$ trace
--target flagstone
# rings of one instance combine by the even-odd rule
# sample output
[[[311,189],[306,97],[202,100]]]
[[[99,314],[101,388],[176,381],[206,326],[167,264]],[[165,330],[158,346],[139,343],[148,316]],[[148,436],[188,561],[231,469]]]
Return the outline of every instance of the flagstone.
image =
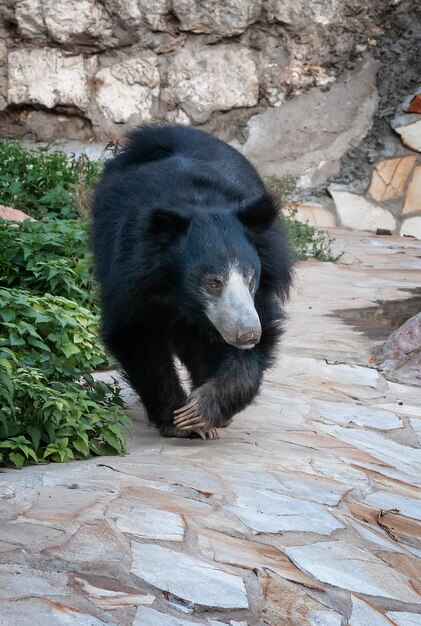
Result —
[[[183,541],[186,528],[185,520],[179,514],[157,509],[146,509],[143,507],[133,507],[127,510],[127,514],[119,515],[116,520],[116,526],[122,532],[145,539],[157,539],[171,541]]]
[[[56,602],[49,598],[29,598],[20,600],[2,603],[0,614],[0,626],[36,626],[41,625],[68,626],[118,626],[115,621],[111,620],[106,622],[80,610],[71,607],[64,604],[60,601]]]
[[[133,562],[132,567],[133,573],[153,586],[196,604],[225,608],[248,608],[247,596],[243,580],[240,576],[230,574],[206,562],[178,552],[153,544],[140,544],[132,541]]]
[[[331,542],[317,543],[304,546],[285,547],[285,552],[297,566],[306,571],[322,582],[341,588],[371,596],[377,596],[421,604],[421,596],[414,591],[409,583],[409,579],[390,567],[369,552],[341,540]]]
[[[380,430],[391,430],[404,427],[399,417],[394,413],[374,408],[368,405],[359,404],[321,401],[315,401],[314,404],[319,412],[321,417],[338,424],[354,424]]]
[[[324,535],[329,535],[335,530],[343,527],[339,521],[321,505],[307,501],[261,489],[256,489],[239,486],[235,486],[235,491],[237,496],[235,504],[225,507],[230,511],[234,513],[255,533],[270,532],[277,533],[287,531],[313,532]]]
[[[385,614],[369,604],[367,601],[352,594],[352,612],[347,626],[392,626],[393,622],[387,618]]]
[[[186,620],[166,614],[154,609],[147,607],[139,607],[132,625],[133,626],[201,626],[205,622],[190,621],[186,622]]]
[[[394,611],[390,611],[386,614],[392,621],[397,626],[421,626],[421,613],[415,614],[417,613],[404,612]]]
[[[266,568],[291,581],[295,581],[312,588],[324,589],[318,582],[298,569],[284,553],[276,547],[266,543],[236,538],[208,529],[201,529],[198,534],[197,546],[201,553],[208,558],[218,562],[253,570],[257,568]]]
[[[421,521],[421,498],[417,499],[409,498],[392,492],[382,491],[377,491],[366,496],[363,503],[382,509],[398,509],[401,514]]]

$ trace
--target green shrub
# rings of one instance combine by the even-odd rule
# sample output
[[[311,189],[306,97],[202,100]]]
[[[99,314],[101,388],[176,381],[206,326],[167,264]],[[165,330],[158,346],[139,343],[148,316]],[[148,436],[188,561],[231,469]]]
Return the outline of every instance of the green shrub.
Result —
[[[85,458],[92,454],[114,454],[123,452],[125,443],[124,430],[130,421],[125,414],[117,405],[122,405],[120,396],[104,383],[96,382],[87,375],[82,384],[73,381],[51,380],[38,369],[19,365],[13,351],[0,348],[0,465],[10,463],[19,468],[26,462],[44,462],[48,460],[63,462],[73,459]]]
[[[286,205],[290,207],[289,213],[280,215],[284,224],[288,239],[295,258],[299,260],[304,260],[310,258],[314,258],[323,261],[337,262],[341,257],[343,253],[335,255],[332,249],[334,239],[326,233],[296,219],[296,207],[297,201],[296,178],[292,176],[285,176],[281,178],[273,176],[265,178],[265,184],[268,189],[275,197],[281,206]]]
[[[97,292],[92,273],[92,266],[88,243],[88,223],[84,220],[60,220],[54,219],[41,222],[32,222],[28,220],[14,226],[0,219],[0,286],[24,288],[40,294],[48,293],[63,296],[86,306],[95,307]]]
[[[86,203],[86,193],[82,191],[90,188],[96,180],[101,166],[99,162],[91,160],[83,156],[70,158],[61,150],[51,150],[47,147],[29,149],[23,146],[21,142],[17,141],[8,142],[0,141],[0,203],[9,206],[22,210],[36,219],[41,219],[46,217],[77,218],[81,213],[86,216],[86,208],[81,204],[81,200]]]
[[[97,335],[97,317],[88,310],[67,299],[49,294],[38,296],[19,289],[0,289],[0,464],[10,462],[19,468],[26,461],[42,461],[50,458],[59,461],[85,457],[92,453],[120,453],[124,447],[123,429],[129,420],[117,405],[123,405],[119,391],[93,379],[89,372],[104,365],[104,353]]]

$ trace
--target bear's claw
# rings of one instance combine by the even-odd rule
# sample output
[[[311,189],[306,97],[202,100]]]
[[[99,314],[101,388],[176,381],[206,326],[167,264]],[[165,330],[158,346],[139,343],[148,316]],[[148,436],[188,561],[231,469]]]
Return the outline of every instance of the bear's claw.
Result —
[[[207,423],[203,419],[199,411],[199,407],[197,407],[198,399],[196,398],[187,403],[186,405],[174,411],[174,426],[183,431],[189,431],[194,432],[204,439],[208,438],[211,439],[215,439],[219,438],[217,430],[213,428],[206,429]]]

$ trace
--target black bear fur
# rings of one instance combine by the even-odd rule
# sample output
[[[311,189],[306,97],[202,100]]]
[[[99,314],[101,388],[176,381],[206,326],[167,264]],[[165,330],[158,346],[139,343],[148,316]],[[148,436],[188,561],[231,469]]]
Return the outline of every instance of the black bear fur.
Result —
[[[198,400],[201,414],[209,427],[225,427],[234,415],[246,407],[258,393],[264,371],[273,363],[277,343],[282,333],[282,305],[288,295],[291,282],[291,260],[277,207],[253,166],[237,151],[222,141],[202,131],[176,125],[153,125],[140,128],[131,133],[122,152],[107,162],[94,197],[92,237],[96,275],[100,285],[102,302],[102,337],[108,348],[121,364],[131,385],[139,395],[152,422],[167,436],[188,436],[188,432],[180,431],[173,426],[174,411],[184,406],[188,400],[174,365],[174,357],[178,357],[190,374],[194,397]],[[223,273],[232,259],[238,264],[258,264],[260,275],[254,298],[254,305],[260,319],[262,333],[260,341],[252,349],[242,350],[227,343],[205,315],[199,285],[203,274],[216,267]]]

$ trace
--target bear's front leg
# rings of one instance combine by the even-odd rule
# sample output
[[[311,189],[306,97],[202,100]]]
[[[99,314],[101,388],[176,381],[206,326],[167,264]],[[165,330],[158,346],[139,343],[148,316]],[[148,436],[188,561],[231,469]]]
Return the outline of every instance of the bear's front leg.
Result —
[[[234,415],[248,406],[258,392],[261,382],[264,368],[261,350],[257,346],[251,350],[244,351],[233,348],[221,363],[213,377],[192,391],[185,406],[174,412],[174,424],[178,429],[190,431],[199,429],[213,439],[217,434],[216,428],[226,427]]]

